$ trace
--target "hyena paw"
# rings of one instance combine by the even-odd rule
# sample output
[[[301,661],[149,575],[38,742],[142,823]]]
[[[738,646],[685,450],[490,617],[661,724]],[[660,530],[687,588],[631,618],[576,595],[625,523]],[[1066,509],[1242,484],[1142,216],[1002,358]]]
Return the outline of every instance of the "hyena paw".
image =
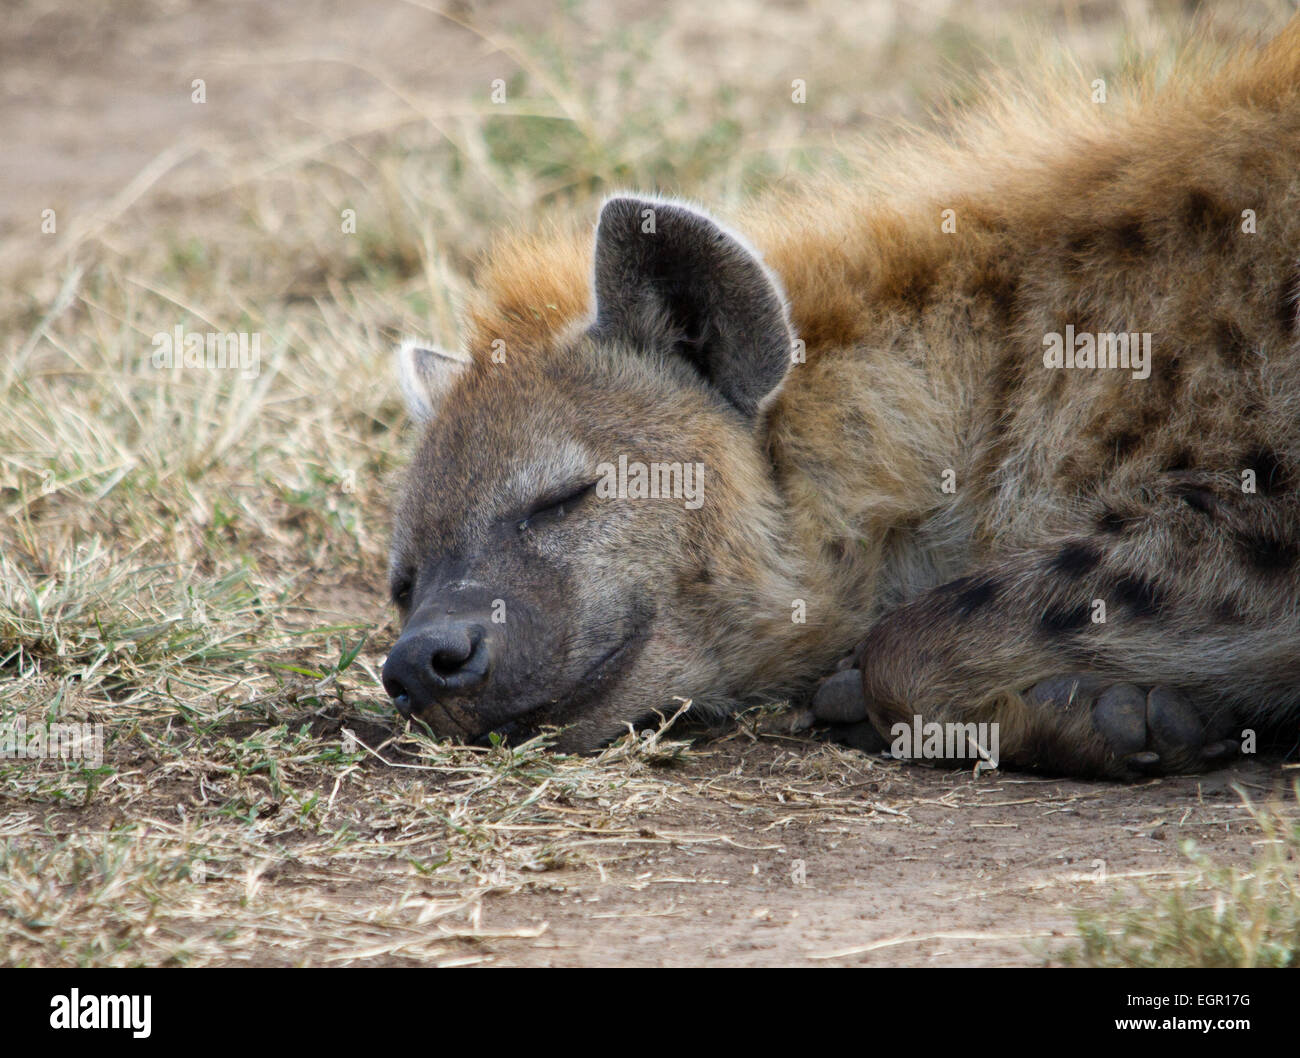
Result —
[[[888,743],[876,730],[869,719],[860,670],[841,663],[839,670],[822,681],[814,693],[811,704],[811,712],[819,723],[830,725],[829,739],[867,753],[876,753],[886,748]]]
[[[1076,703],[1089,706],[1092,725],[1124,770],[1141,774],[1157,774],[1199,770],[1209,763],[1221,761],[1237,753],[1236,742],[1216,737],[1210,726],[1181,692],[1169,685],[1155,685],[1148,692],[1131,683],[1112,684],[1088,674],[1047,679],[1029,690],[1025,698],[1032,704],[1068,707]]]

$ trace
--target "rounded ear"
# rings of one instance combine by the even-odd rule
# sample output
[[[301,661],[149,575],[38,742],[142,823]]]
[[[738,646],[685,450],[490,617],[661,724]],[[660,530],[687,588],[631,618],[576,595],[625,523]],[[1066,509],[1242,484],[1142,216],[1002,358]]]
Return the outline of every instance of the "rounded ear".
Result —
[[[665,350],[684,358],[746,418],[753,418],[778,389],[791,362],[793,338],[783,293],[755,251],[741,238],[702,213],[681,204],[629,197],[614,197],[604,204],[595,239],[594,289],[596,309],[592,337],[618,340],[642,349]]]
[[[397,351],[397,368],[399,381],[411,415],[416,421],[427,422],[433,418],[444,396],[461,372],[469,367],[469,359],[461,355],[423,346],[412,339],[403,342]]]

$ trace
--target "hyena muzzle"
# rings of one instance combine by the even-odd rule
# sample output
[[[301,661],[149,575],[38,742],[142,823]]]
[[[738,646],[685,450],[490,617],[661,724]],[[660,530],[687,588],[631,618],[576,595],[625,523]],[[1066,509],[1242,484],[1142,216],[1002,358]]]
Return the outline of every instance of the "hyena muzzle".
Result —
[[[557,728],[559,749],[590,749],[685,698],[714,713],[759,700],[810,699],[818,718],[885,739],[933,724],[995,730],[1001,762],[1074,774],[1119,777],[1203,769],[1274,733],[1294,740],[1300,697],[1300,38],[1295,26],[1261,53],[1171,83],[1099,127],[1090,115],[1075,152],[1029,149],[1009,116],[1007,154],[954,163],[953,175],[877,201],[839,186],[754,207],[743,222],[754,243],[683,204],[621,195],[605,203],[595,233],[513,241],[488,263],[463,354],[403,346],[401,382],[423,433],[396,516],[390,584],[404,627],[384,666],[383,681],[400,711],[463,740]]]

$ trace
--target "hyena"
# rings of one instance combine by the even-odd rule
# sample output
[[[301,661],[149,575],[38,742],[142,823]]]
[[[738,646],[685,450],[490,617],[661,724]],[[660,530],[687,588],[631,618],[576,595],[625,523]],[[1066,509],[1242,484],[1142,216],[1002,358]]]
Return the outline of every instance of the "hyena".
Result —
[[[404,628],[382,671],[398,709],[442,734],[471,740],[559,728],[558,749],[588,750],[685,698],[713,713],[764,700],[811,700],[819,717],[880,732],[915,722],[997,724],[1002,763],[1109,778],[1197,770],[1238,750],[1244,732],[1295,731],[1300,689],[1300,24],[1265,47],[1246,49],[1211,72],[1195,60],[1156,87],[1145,81],[1095,103],[1085,81],[1008,104],[957,143],[930,138],[892,157],[896,171],[778,194],[739,213],[735,230],[680,202],[622,194],[605,201],[595,229],[511,238],[488,256],[468,311],[464,352],[402,347],[402,386],[423,431],[395,521],[390,585]],[[698,468],[699,503],[601,489],[618,460]]]

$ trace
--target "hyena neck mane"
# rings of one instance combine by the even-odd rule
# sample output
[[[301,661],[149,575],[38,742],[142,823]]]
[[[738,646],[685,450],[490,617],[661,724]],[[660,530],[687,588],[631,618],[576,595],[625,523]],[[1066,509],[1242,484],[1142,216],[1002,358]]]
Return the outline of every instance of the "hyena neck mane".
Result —
[[[852,261],[861,269],[857,288],[840,288],[835,273],[845,262],[830,245],[800,248],[797,240],[773,245],[767,260],[788,285],[797,339],[794,362],[768,415],[767,443],[774,474],[794,522],[802,553],[816,559],[817,573],[835,602],[837,622],[859,628],[915,593],[958,571],[969,555],[974,523],[945,490],[945,475],[955,474],[977,363],[987,357],[998,333],[981,319],[951,319],[949,287],[966,264],[956,259],[954,244],[935,237],[934,211],[922,206],[908,214],[880,208],[850,231]],[[829,276],[807,275],[803,254],[820,253]],[[950,343],[957,332],[966,352],[959,360],[934,354]],[[836,226],[829,225],[807,235],[818,243]]]

